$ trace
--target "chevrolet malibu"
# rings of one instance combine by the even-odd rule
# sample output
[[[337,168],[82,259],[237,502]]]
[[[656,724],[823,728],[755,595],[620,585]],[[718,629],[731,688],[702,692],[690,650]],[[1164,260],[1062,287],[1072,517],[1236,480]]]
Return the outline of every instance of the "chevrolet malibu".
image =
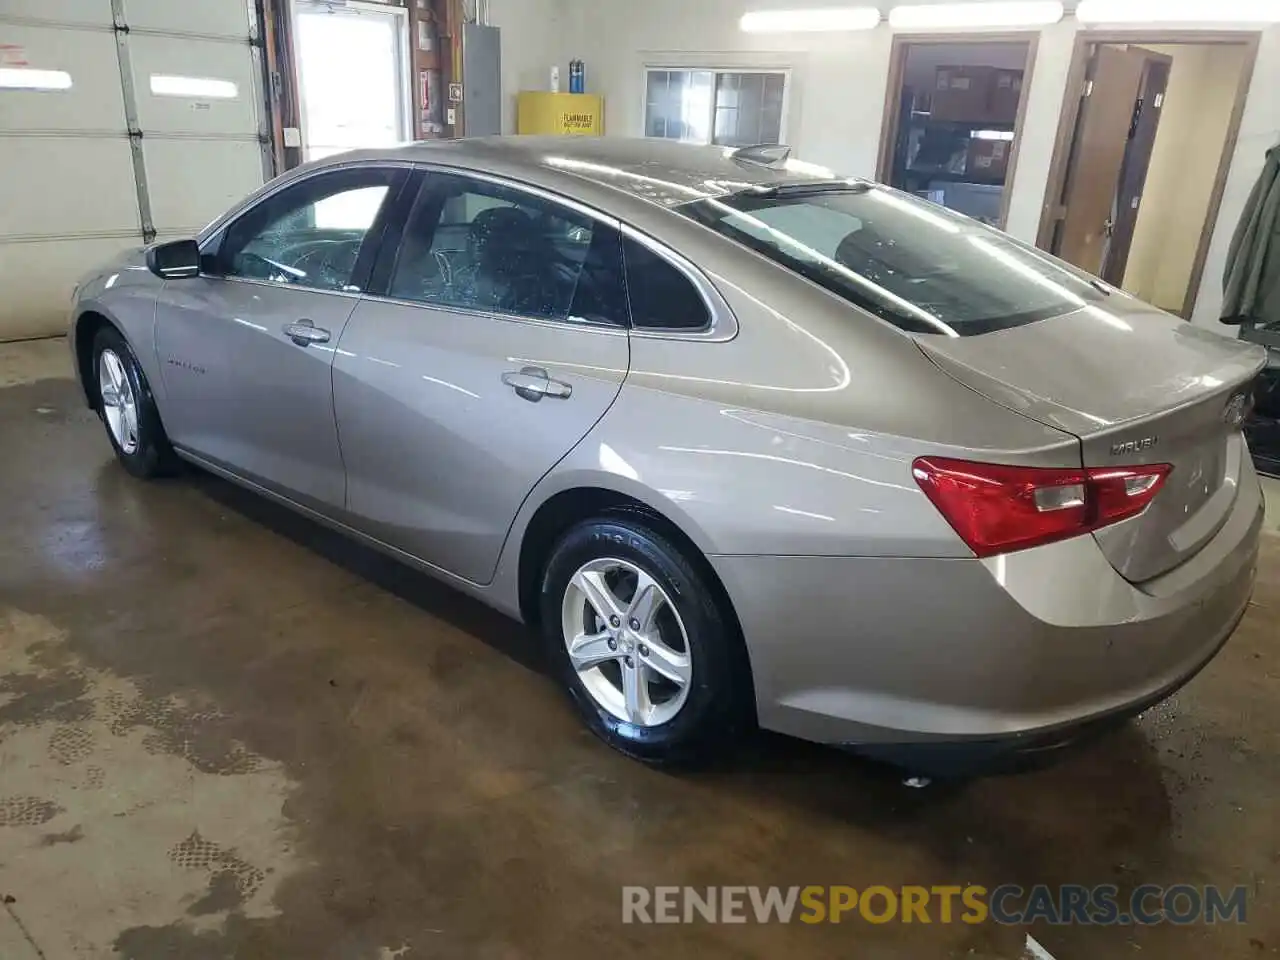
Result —
[[[1254,578],[1263,504],[1241,429],[1265,351],[1182,322],[999,232],[903,193],[787,159],[785,147],[728,149],[626,139],[492,138],[350,153],[298,168],[268,184],[197,235],[130,254],[80,284],[69,337],[81,383],[126,471],[146,479],[189,461],[351,535],[528,623],[545,642],[554,673],[588,726],[612,746],[648,762],[705,760],[753,725],[934,768],[951,760],[1044,751],[1163,699],[1212,659],[1243,614]]]

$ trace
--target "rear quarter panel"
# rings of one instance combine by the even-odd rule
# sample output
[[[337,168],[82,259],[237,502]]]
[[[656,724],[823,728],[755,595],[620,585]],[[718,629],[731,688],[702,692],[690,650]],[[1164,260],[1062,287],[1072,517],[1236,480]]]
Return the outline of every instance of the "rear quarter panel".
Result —
[[[916,485],[910,469],[915,456],[934,454],[1059,466],[1079,463],[1076,439],[997,406],[938,371],[909,339],[803,281],[784,274],[771,288],[768,306],[728,274],[711,274],[738,319],[738,335],[726,342],[632,335],[630,372],[618,398],[602,420],[533,491],[514,526],[503,568],[512,566],[525,525],[541,503],[567,488],[600,487],[636,497],[678,525],[705,554],[968,557],[971,553]]]

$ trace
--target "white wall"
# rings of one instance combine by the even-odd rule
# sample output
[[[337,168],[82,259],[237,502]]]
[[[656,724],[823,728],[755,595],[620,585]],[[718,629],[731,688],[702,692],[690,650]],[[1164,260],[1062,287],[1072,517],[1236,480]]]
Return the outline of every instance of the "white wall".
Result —
[[[635,135],[642,133],[645,65],[785,68],[791,71],[784,136],[806,160],[857,174],[874,175],[891,52],[883,31],[826,35],[747,35],[738,30],[737,20],[749,4],[735,0],[568,0],[567,57],[578,56],[586,62],[588,91],[605,95],[606,134]]]
[[[520,90],[548,90],[551,64],[559,63],[561,71],[561,90],[568,91],[567,63],[569,38],[566,34],[569,19],[568,6],[576,0],[488,0],[488,24],[501,28],[502,133],[515,133],[516,96]]]
[[[792,72],[785,135],[800,157],[852,175],[875,176],[893,33],[885,23],[873,31],[846,34],[748,35],[738,30],[738,18],[749,8],[822,5],[803,0],[546,0],[493,0],[495,24],[501,9],[554,5],[556,35],[549,46],[526,58],[513,49],[517,38],[503,31],[504,78],[517,72],[539,89],[546,83],[547,55],[558,48],[563,73],[570,57],[586,61],[588,91],[606,97],[606,134],[639,136],[642,132],[645,65],[787,68]],[[1039,43],[1010,201],[1007,230],[1024,240],[1035,241],[1074,44],[1080,23],[1070,18],[1039,32]],[[1265,29],[1240,134],[1193,320],[1214,327],[1221,299],[1220,278],[1230,236],[1268,149],[1280,138],[1280,26]],[[1178,24],[1153,24],[1151,30],[1178,29]],[[505,66],[511,56],[520,57],[521,67]],[[531,15],[511,18],[514,24],[533,19]],[[535,36],[532,25],[520,38]],[[1233,29],[1219,23],[1206,28]]]

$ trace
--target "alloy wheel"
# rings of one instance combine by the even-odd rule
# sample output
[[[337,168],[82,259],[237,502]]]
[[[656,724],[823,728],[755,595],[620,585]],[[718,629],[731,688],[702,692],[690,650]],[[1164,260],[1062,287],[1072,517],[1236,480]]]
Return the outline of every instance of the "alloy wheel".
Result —
[[[569,580],[562,603],[562,633],[569,659],[583,685],[595,702],[617,719],[650,728],[672,721],[684,705],[691,686],[693,665],[687,631],[669,595],[655,579],[632,562],[616,558],[599,558],[582,565]]]
[[[122,452],[127,455],[135,453],[139,446],[138,425],[138,408],[132,385],[126,372],[124,364],[119,355],[111,349],[106,349],[101,352],[99,360],[99,387],[104,416],[112,436]]]

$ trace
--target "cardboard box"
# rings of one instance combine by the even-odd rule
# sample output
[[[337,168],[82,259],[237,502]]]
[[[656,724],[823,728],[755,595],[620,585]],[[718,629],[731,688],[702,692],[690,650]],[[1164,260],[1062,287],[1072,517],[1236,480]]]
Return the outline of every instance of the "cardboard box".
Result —
[[[937,68],[935,87],[932,93],[931,117],[935,119],[966,122],[1011,124],[1015,122],[1023,90],[1023,71],[983,66],[941,66]]]
[[[972,138],[969,144],[966,168],[966,176],[977,182],[1002,182],[1007,174],[1009,158],[1013,142],[999,139],[986,139]]]
[[[995,122],[991,116],[993,93],[996,82],[996,68],[980,66],[939,66],[937,69],[930,114],[932,119],[971,122]]]
[[[997,69],[995,75],[991,98],[990,116],[994,122],[1006,124],[1015,123],[1023,89],[1023,70]]]

